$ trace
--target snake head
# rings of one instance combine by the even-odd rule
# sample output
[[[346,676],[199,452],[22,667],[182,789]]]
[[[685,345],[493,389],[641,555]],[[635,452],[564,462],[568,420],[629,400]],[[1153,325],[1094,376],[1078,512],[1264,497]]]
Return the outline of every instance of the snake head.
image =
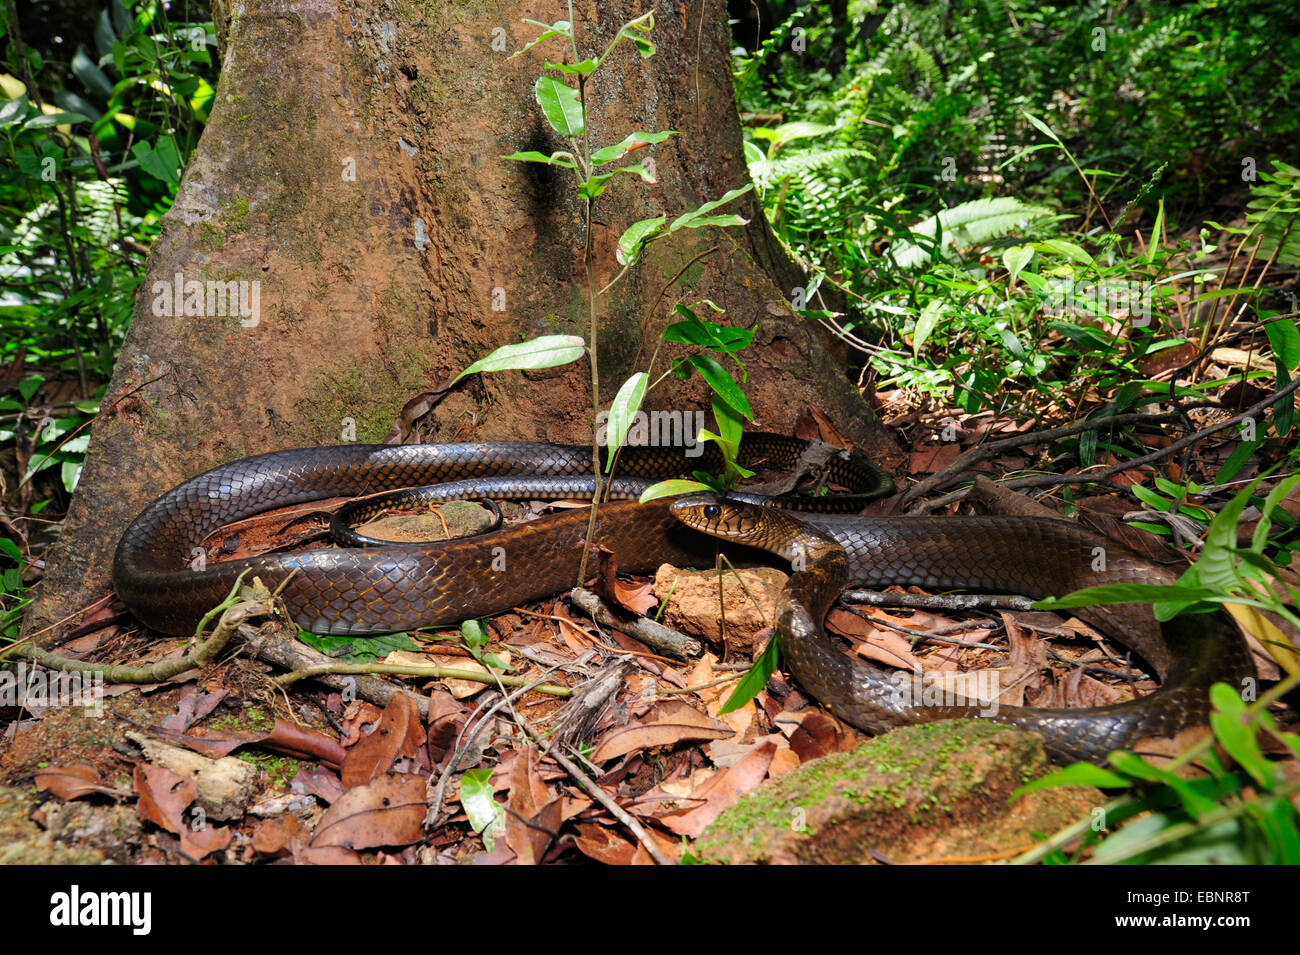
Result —
[[[673,515],[686,525],[709,535],[769,551],[792,561],[801,561],[809,555],[808,547],[820,545],[824,540],[818,532],[782,511],[751,503],[733,500],[710,493],[697,493],[676,498],[669,507]]]

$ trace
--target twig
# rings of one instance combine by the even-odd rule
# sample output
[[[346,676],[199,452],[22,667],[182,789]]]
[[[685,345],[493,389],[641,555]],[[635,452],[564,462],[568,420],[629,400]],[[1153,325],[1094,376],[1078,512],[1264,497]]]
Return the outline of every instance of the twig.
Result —
[[[1173,413],[1132,413],[1076,422],[1056,428],[1013,435],[978,445],[956,458],[953,462],[908,490],[900,501],[900,506],[905,506],[934,489],[943,485],[975,463],[991,458],[1005,450],[1030,444],[1041,444],[1084,432],[1101,429],[1106,427],[1138,423],[1162,423],[1176,419],[1177,415]]]
[[[494,685],[498,680],[505,685],[515,687],[532,686],[525,678],[491,674],[453,668],[429,666],[375,663],[330,663],[296,670],[276,678],[275,682],[284,687],[303,679],[329,674],[384,674],[427,677],[433,679],[457,679]],[[530,687],[539,692],[558,697],[572,696],[572,689],[554,685],[540,685]]]

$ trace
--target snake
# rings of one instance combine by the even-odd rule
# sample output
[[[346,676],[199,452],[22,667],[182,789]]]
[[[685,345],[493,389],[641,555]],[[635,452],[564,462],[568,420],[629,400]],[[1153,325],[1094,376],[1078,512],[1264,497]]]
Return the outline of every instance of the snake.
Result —
[[[1146,605],[1121,604],[1081,609],[1079,615],[1122,641],[1156,671],[1162,686],[1139,700],[1090,709],[1048,709],[929,699],[898,678],[834,648],[822,620],[844,586],[914,585],[935,589],[963,588],[1044,597],[1100,583],[1168,583],[1173,574],[1083,526],[1061,519],[999,516],[881,516],[834,512],[889,493],[890,477],[861,456],[839,451],[817,465],[815,478],[853,489],[849,495],[773,501],[690,496],[647,501],[609,499],[598,508],[594,541],[615,554],[620,572],[651,574],[662,564],[711,566],[720,539],[790,558],[796,569],[781,595],[775,627],[789,672],[831,712],[868,733],[939,719],[983,717],[1041,734],[1053,760],[1103,762],[1110,751],[1207,722],[1209,685],[1221,680],[1235,685],[1255,672],[1240,632],[1221,613],[1183,616],[1159,626]],[[229,462],[186,480],[148,505],[121,535],[111,573],[116,593],[142,624],[163,634],[188,635],[207,612],[226,598],[241,574],[252,574],[278,593],[296,625],[315,634],[361,636],[460,623],[552,596],[574,585],[587,533],[588,511],[568,510],[463,540],[356,548],[323,547],[220,561],[210,560],[202,542],[218,528],[273,509],[333,498],[352,498],[442,482],[458,482],[460,496],[534,496],[545,487],[591,496],[591,448],[524,442],[471,442],[427,445],[348,445],[275,451]],[[620,472],[649,482],[719,466],[711,444],[702,454],[680,447],[624,447],[617,462]],[[791,466],[807,453],[805,442],[777,435],[746,434],[740,445],[740,463]]]

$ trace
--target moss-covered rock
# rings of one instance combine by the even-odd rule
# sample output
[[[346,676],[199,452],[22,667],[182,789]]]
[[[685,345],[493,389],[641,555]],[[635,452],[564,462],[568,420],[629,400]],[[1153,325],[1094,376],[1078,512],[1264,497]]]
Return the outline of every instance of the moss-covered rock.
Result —
[[[721,814],[696,842],[696,853],[707,862],[829,863],[904,862],[946,859],[980,860],[1001,857],[1035,842],[1035,834],[1057,831],[1104,801],[1097,791],[1080,787],[1052,789],[1009,802],[1011,792],[1049,767],[1040,736],[982,721],[943,721],[899,729],[850,751],[814,760],[787,774],[774,778]]]

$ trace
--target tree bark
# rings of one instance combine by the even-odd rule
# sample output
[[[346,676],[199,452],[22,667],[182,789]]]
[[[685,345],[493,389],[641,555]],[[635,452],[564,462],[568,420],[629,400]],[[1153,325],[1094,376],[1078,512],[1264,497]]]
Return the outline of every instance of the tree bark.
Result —
[[[474,376],[461,382],[416,423],[402,409],[499,345],[542,334],[587,334],[587,302],[582,243],[582,204],[565,169],[500,160],[518,150],[559,148],[533,97],[542,61],[563,55],[557,40],[511,58],[537,31],[518,19],[565,20],[568,5],[316,0],[251,0],[238,9],[215,5],[224,66],[210,120],[150,258],[131,327],[92,438],[81,482],[26,626],[46,643],[107,589],[115,541],[144,505],[177,482],[216,464],[272,449],[349,441],[507,439],[589,443],[592,411],[585,362],[545,371]],[[788,302],[793,287],[806,281],[770,233],[752,193],[728,208],[751,220],[747,228],[685,230],[657,244],[600,305],[601,401],[606,405],[628,374],[644,369],[675,303],[709,298],[727,310],[721,321],[756,330],[754,345],[743,354],[757,430],[788,431],[808,406],[818,407],[860,445],[888,445],[818,327],[794,317]],[[617,273],[616,239],[633,220],[690,209],[748,181],[730,76],[729,35],[723,3],[655,3],[657,56],[644,61],[625,43],[591,82],[588,105],[593,147],[617,142],[632,130],[679,130],[681,134],[650,148],[660,181],[651,187],[621,175],[594,206],[595,271],[601,287]],[[623,23],[646,11],[639,1],[574,4],[580,46],[601,52]],[[708,408],[703,383],[670,381],[647,401],[651,408]],[[190,283],[246,283],[248,316],[188,294]]]

